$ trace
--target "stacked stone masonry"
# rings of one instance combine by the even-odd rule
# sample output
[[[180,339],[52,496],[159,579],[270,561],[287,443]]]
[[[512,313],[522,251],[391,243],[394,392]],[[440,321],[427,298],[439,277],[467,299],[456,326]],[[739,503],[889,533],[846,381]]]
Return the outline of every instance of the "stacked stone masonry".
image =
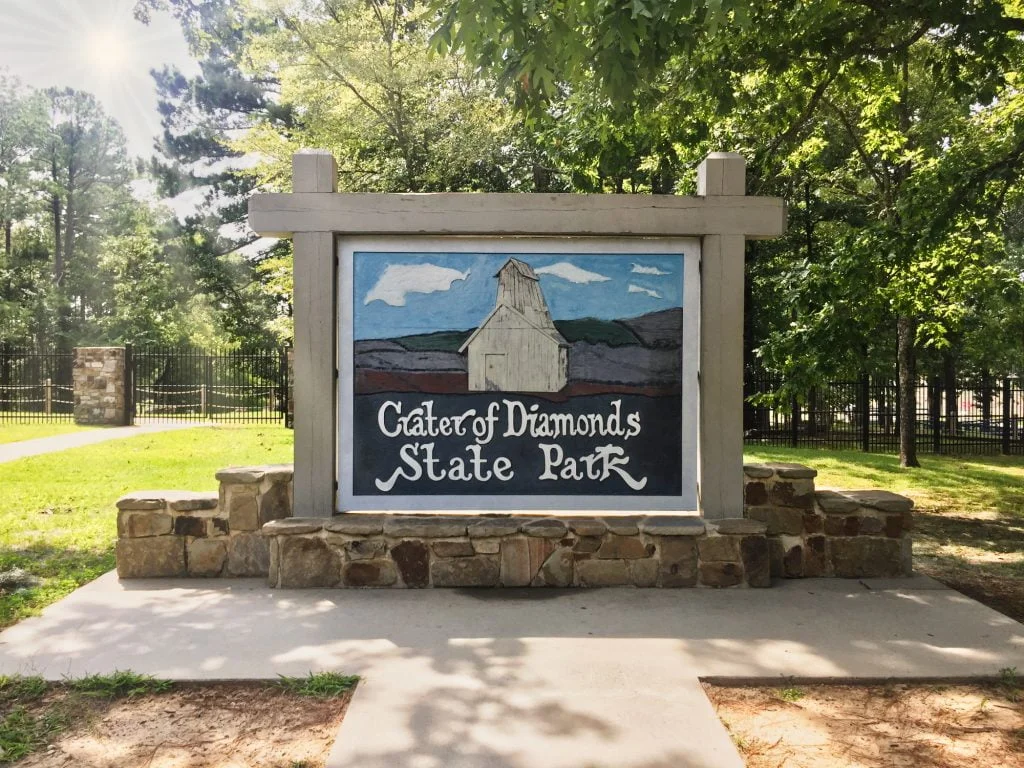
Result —
[[[127,402],[125,387],[125,348],[79,347],[74,349],[73,382],[74,404],[74,416],[76,423],[84,425],[109,426],[120,426],[128,423]]]
[[[270,523],[261,530],[270,542],[269,584],[275,587],[574,587],[631,586],[639,587],[770,586],[769,555],[764,523],[739,519],[710,524],[692,516],[648,516],[564,517],[518,514],[475,516],[404,515],[348,513],[329,519],[293,518]]]
[[[759,464],[745,466],[746,517],[712,522],[689,516],[653,515],[587,517],[528,514],[471,515],[344,513],[329,519],[293,517],[292,470],[288,465],[229,469],[218,473],[220,493],[146,492],[128,495],[118,501],[118,573],[123,578],[174,576],[267,576],[274,587],[587,587],[610,586],[665,587],[768,587],[772,579],[829,576],[856,578],[910,575],[912,503],[906,498],[882,491],[815,491],[813,469],[792,464]]]
[[[158,491],[132,493],[118,500],[118,539],[116,553],[118,575],[122,578],[189,576],[266,576],[269,568],[269,545],[259,531],[264,524],[289,516],[292,508],[292,467],[288,465],[235,468],[219,472],[220,493]]]
[[[772,577],[791,578],[814,577],[868,578],[904,576],[912,573],[913,502],[906,497],[880,490],[852,491],[815,490],[816,470],[797,464],[772,463],[745,465],[745,517],[767,524]]]

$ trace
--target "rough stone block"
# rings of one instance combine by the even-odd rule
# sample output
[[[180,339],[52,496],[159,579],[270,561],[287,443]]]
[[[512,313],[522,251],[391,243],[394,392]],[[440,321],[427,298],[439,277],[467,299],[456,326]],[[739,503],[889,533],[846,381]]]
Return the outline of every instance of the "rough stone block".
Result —
[[[835,576],[843,578],[872,578],[898,576],[903,572],[903,554],[901,540],[881,537],[841,537],[829,539],[828,546],[830,563]]]
[[[398,575],[395,565],[391,560],[383,559],[367,559],[347,563],[343,566],[342,575],[342,580],[345,585],[351,587],[385,587],[394,585],[397,581]]]
[[[843,494],[835,491],[827,490],[822,490],[815,493],[815,499],[820,509],[827,514],[847,514],[856,512],[860,505],[855,501]]]
[[[647,588],[656,586],[660,569],[660,565],[657,559],[653,558],[646,558],[627,561],[628,568],[631,580],[634,586],[638,587]]]
[[[635,536],[617,536],[613,534],[606,537],[595,557],[601,559],[638,559],[648,557],[654,553],[654,549],[652,545],[649,550],[640,539]]]
[[[740,558],[737,538],[730,536],[709,536],[697,540],[699,557],[701,562],[739,562]]]
[[[570,517],[567,522],[570,529],[579,536],[584,537],[598,537],[603,536],[608,529],[607,525],[604,520],[597,518],[582,518]]]
[[[643,519],[639,527],[642,532],[649,535],[666,536],[702,536],[706,530],[704,521],[700,517],[677,515],[653,515]]]
[[[755,482],[746,482],[744,490],[744,501],[747,506],[762,506],[768,504],[768,492],[767,485],[763,482],[753,481]]]
[[[803,519],[803,533],[812,534],[822,533],[824,526],[824,516],[810,510],[804,512]]]
[[[710,524],[719,534],[726,535],[765,535],[767,532],[767,524],[761,521],[745,518],[729,518],[727,519],[717,520]]]
[[[209,515],[202,516],[187,514],[182,514],[174,517],[173,527],[175,535],[197,538],[205,538],[207,534]]]
[[[770,573],[773,578],[784,578],[784,564],[785,548],[779,537],[768,537],[768,541],[770,568]]]
[[[823,531],[826,536],[840,536],[845,535],[845,523],[846,517],[834,514],[828,514],[824,516],[823,525]]]
[[[619,586],[632,585],[632,579],[625,560],[595,560],[576,561],[576,580],[580,586],[588,587]]]
[[[459,540],[455,541],[437,541],[432,544],[433,553],[437,556],[444,558],[473,556],[476,551],[471,541],[467,540]]]
[[[564,547],[560,547],[547,558],[541,566],[537,574],[531,582],[531,586],[568,587],[572,585],[574,572],[574,557],[572,551]]]
[[[519,536],[504,539],[501,544],[500,563],[500,582],[507,587],[524,587],[530,585],[542,565],[556,549],[557,545],[553,539]]]
[[[270,522],[261,529],[261,534],[269,536],[288,536],[303,535],[321,531],[324,526],[324,521],[316,518],[290,518]]]
[[[228,509],[229,525],[233,531],[254,531],[260,529],[260,521],[256,495],[254,489],[245,491],[232,491],[229,495],[229,505]]]
[[[783,577],[788,578],[803,578],[805,574],[804,569],[804,549],[802,543],[787,547],[784,553],[783,560]]]
[[[167,499],[170,510],[182,512],[215,510],[218,504],[218,496],[214,493],[197,493],[176,491],[168,494]]]
[[[226,542],[222,539],[212,539],[200,538],[189,542],[187,546],[187,569],[190,576],[206,576],[213,577],[221,575],[227,556],[227,549]]]
[[[884,528],[884,532],[887,537],[894,538],[900,538],[903,534],[903,527],[904,517],[901,513],[894,515],[887,515],[885,519]]]
[[[436,559],[432,562],[430,570],[432,580],[434,587],[494,587],[498,585],[500,568],[498,557],[489,555],[476,555],[471,557]]]
[[[743,469],[744,475],[749,478],[764,479],[771,478],[774,474],[774,470],[766,464],[744,464]]]
[[[763,465],[773,470],[777,477],[783,479],[814,479],[817,475],[817,471],[809,467],[800,464],[781,462],[770,462]]]
[[[844,491],[843,494],[856,502],[861,506],[867,507],[888,513],[898,513],[909,512],[913,507],[913,501],[907,497],[883,490],[859,490],[857,491]]]
[[[822,577],[828,575],[828,561],[826,537],[820,535],[808,536],[805,541],[803,571],[805,577],[810,578]]]
[[[290,500],[288,486],[284,483],[273,483],[269,489],[258,497],[259,515],[259,521],[261,525],[274,520],[284,519],[291,516]]]
[[[743,584],[742,568],[738,563],[718,562],[701,562],[700,567],[700,583],[706,586],[715,587],[728,587]]]
[[[333,587],[339,583],[341,576],[341,557],[336,551],[329,547],[326,541],[318,536],[287,536],[278,538],[279,554],[279,579],[281,587]]]
[[[860,518],[859,535],[878,535],[883,532],[885,524],[883,520],[879,518],[871,516],[863,516]]]
[[[500,551],[501,540],[498,538],[487,538],[485,539],[473,539],[472,544],[475,552],[479,554],[498,554]]]
[[[426,544],[420,541],[408,540],[391,547],[390,554],[397,566],[403,582],[408,587],[419,588],[429,586],[429,570],[430,556]]]
[[[562,520],[546,518],[528,521],[521,526],[521,532],[527,536],[545,538],[555,538],[560,539],[566,534],[567,530],[566,524]]]
[[[667,537],[657,540],[660,565],[659,579],[662,587],[691,587],[696,585],[698,576],[697,540],[689,537]]]
[[[167,501],[165,497],[166,491],[138,491],[123,496],[118,499],[116,503],[117,510],[165,510]]]
[[[482,518],[476,520],[468,525],[468,534],[470,538],[489,538],[509,536],[516,534],[519,529],[519,524],[515,519],[509,518]]]
[[[169,535],[134,539],[118,539],[116,546],[117,571],[120,578],[149,578],[186,576],[185,543],[183,538]]]
[[[574,552],[581,554],[591,554],[597,552],[600,548],[602,544],[602,538],[599,536],[581,536],[573,546]]]
[[[212,538],[229,535],[230,531],[229,521],[226,517],[214,516],[207,519],[207,536]]]
[[[447,538],[458,537],[467,535],[467,523],[466,518],[449,518],[436,516],[408,517],[390,517],[384,523],[384,536],[398,538]]]
[[[239,533],[229,538],[227,546],[227,573],[232,576],[239,577],[255,577],[268,575],[270,568],[270,541],[258,533]]]
[[[743,568],[747,584],[752,587],[771,587],[771,579],[769,549],[767,539],[762,535],[752,535],[743,537],[740,546]]]
[[[171,533],[172,527],[172,519],[170,515],[161,511],[148,511],[129,509],[127,510],[119,510],[117,520],[118,536],[124,538],[140,538],[166,535]]]
[[[747,510],[747,517],[766,523],[768,535],[776,535],[783,534],[798,535],[803,532],[803,510],[799,508],[775,507],[752,507]]]
[[[385,542],[382,538],[369,538],[365,539],[358,539],[345,541],[341,546],[347,558],[351,560],[376,559],[383,557],[387,549]]]
[[[770,489],[769,495],[770,505],[812,510],[814,502],[814,484],[812,480],[777,480]]]
[[[351,535],[380,535],[383,531],[385,516],[381,515],[371,515],[352,513],[342,513],[335,516],[325,524],[324,528],[329,532]]]
[[[602,519],[610,533],[622,536],[629,536],[636,535],[639,531],[639,526],[643,519],[641,516],[607,516]]]

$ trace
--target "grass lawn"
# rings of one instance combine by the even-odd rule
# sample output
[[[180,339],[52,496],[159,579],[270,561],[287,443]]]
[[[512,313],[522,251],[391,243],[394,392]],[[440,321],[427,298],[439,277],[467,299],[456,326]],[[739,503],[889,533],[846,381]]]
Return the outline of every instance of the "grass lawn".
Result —
[[[0,574],[19,568],[42,581],[25,589],[11,589],[12,584],[0,584],[0,628],[36,612],[78,587],[114,567],[114,545],[116,538],[116,498],[129,491],[163,489],[216,490],[215,471],[231,465],[290,462],[292,458],[292,432],[276,425],[208,427],[134,437],[0,464]]]
[[[1017,619],[1024,622],[1024,458],[994,456],[950,457],[925,455],[919,458],[923,466],[918,469],[900,469],[897,456],[807,449],[769,448],[753,450],[747,447],[747,461],[790,461],[806,464],[818,470],[817,486],[844,489],[880,488],[907,495],[915,500],[915,568]]]
[[[33,439],[96,429],[96,427],[82,427],[72,423],[50,423],[46,422],[32,423],[12,423],[0,422],[0,444],[16,442]]]

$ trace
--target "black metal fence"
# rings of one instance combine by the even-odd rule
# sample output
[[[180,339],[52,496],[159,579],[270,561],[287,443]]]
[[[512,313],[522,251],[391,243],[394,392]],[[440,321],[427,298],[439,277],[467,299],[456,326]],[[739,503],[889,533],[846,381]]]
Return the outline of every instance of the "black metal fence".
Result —
[[[260,422],[287,421],[289,392],[286,348],[267,348],[240,350],[211,350],[189,347],[140,347],[129,350],[132,407],[136,421],[148,419],[175,419],[199,421]]]
[[[778,391],[783,383],[778,377],[761,375],[748,377],[745,386],[746,403],[744,413],[745,442],[749,445],[800,446],[896,453],[899,447],[899,388],[895,379],[864,376],[856,380],[834,381],[812,389],[799,398],[793,398],[783,406],[757,405],[757,395]],[[923,453],[1024,455],[1024,380],[1013,377],[1000,379],[959,380],[948,386],[940,380],[922,381],[916,388],[917,449]]]
[[[74,404],[72,380],[73,352],[52,347],[37,347],[15,346],[6,342],[0,342],[0,422],[8,423],[51,422],[72,421]]]

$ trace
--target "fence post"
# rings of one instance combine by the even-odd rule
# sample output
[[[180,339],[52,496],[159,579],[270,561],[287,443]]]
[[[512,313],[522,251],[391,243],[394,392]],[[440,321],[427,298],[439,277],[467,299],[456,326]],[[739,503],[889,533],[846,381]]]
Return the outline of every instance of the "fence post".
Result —
[[[863,452],[870,452],[870,376],[866,373],[862,373],[860,380],[860,395],[859,399],[860,403],[861,423],[861,447]]]
[[[48,416],[52,415],[52,382],[51,378],[46,378],[44,381],[44,413]]]
[[[1002,384],[1002,406],[1001,453],[1007,456],[1010,452],[1011,430],[1011,414],[1012,392],[1011,381],[1008,377],[1004,377]]]
[[[210,400],[212,386],[213,374],[212,368],[213,368],[211,355],[204,355],[204,378],[201,387],[201,408],[204,418],[210,420],[211,405]]]
[[[124,346],[124,379],[123,383],[124,395],[124,425],[129,426],[134,425],[135,419],[135,392],[134,349],[132,344],[129,343]]]
[[[795,395],[791,401],[791,447],[798,447],[799,437],[800,409],[799,403]]]

